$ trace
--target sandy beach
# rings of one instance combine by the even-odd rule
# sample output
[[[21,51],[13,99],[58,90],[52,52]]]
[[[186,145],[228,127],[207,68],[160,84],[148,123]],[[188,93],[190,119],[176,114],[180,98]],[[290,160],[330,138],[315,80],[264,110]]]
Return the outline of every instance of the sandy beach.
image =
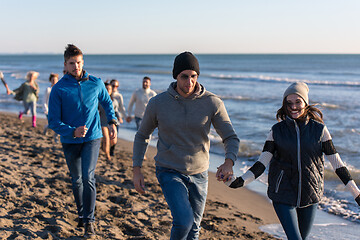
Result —
[[[24,122],[19,121],[15,114],[7,113],[0,113],[1,124],[0,129],[0,239],[81,239],[84,231],[76,228],[76,209],[71,190],[71,185],[66,164],[60,143],[54,144],[51,131],[45,136],[42,132],[46,119],[39,119],[37,128],[32,128],[30,117],[24,117]],[[153,156],[157,150],[149,148],[143,168],[146,184],[147,193],[143,195],[138,194],[133,187],[132,180],[132,143],[121,139],[116,146],[115,157],[110,161],[106,160],[105,155],[100,153],[96,170],[97,188],[96,225],[97,239],[169,239],[171,224],[171,215],[156,178]],[[270,203],[266,198],[246,189],[230,189],[221,182],[217,182],[212,172],[209,176],[209,194],[202,224],[200,239],[276,239],[271,236],[259,230],[259,226],[278,222],[276,216]]]

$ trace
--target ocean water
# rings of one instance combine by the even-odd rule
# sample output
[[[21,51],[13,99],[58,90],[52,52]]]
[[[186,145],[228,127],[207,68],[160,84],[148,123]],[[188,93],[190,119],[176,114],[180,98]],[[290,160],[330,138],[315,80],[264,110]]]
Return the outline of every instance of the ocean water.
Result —
[[[334,143],[339,153],[358,185],[360,184],[360,99],[359,95],[360,85],[360,55],[256,55],[197,55],[201,70],[199,81],[205,88],[221,97],[225,104],[235,129],[241,140],[241,146],[236,167],[236,174],[239,175],[253,164],[261,152],[266,137],[272,125],[276,123],[275,115],[277,110],[281,107],[283,91],[294,81],[303,81],[307,82],[310,88],[309,97],[311,104],[318,104],[324,115],[325,122],[333,138]],[[152,89],[159,92],[165,91],[172,80],[172,66],[175,55],[85,55],[85,69],[91,74],[100,78],[105,81],[114,78],[120,81],[120,92],[122,92],[126,106],[133,91],[141,86],[142,78],[146,76],[152,77]],[[45,89],[49,86],[48,77],[51,72],[61,74],[63,67],[63,57],[59,55],[0,55],[0,67],[10,88],[14,89],[21,84],[27,71],[32,70],[40,72],[38,82],[40,86],[40,100],[38,104],[38,114],[42,114],[41,102]],[[360,226],[360,209],[345,188],[332,169],[328,161],[326,161],[325,188],[324,198],[320,205],[320,210],[338,217],[353,226]],[[5,88],[0,87],[0,111],[18,112],[22,107],[21,103],[16,101],[5,93]],[[212,145],[211,150],[213,158],[218,158],[223,152],[221,140],[213,130],[211,137]],[[135,123],[122,124],[123,131],[119,133],[120,137],[131,138],[135,130]],[[259,187],[264,194],[266,187],[266,174],[259,179],[265,187]],[[331,224],[321,226],[321,232],[324,228],[330,231],[336,228]],[[359,236],[360,230],[355,229],[355,233]],[[214,172],[216,167],[210,167]]]

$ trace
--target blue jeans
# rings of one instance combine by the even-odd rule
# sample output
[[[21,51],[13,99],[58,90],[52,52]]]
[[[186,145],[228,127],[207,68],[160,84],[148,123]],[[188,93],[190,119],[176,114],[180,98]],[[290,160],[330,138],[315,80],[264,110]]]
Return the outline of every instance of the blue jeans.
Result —
[[[312,227],[316,212],[318,204],[314,204],[306,207],[300,208],[292,206],[285,204],[275,203],[273,202],[274,209],[289,240],[297,240],[306,239],[309,234]]]
[[[143,118],[135,117],[135,121],[137,129],[138,130],[141,124],[142,119]]]
[[[173,219],[170,239],[173,240],[198,239],[199,237],[200,225],[205,207],[208,185],[208,172],[206,171],[198,174],[190,175],[186,175],[174,170],[156,166],[156,175],[161,187],[166,200],[170,209]]]
[[[32,116],[36,116],[36,108],[37,104],[35,100],[35,102],[27,102],[23,101],[24,111],[23,113],[26,115],[27,115],[30,109]]]
[[[99,153],[100,143],[101,139],[96,139],[91,141],[78,144],[74,144],[62,143],[64,153],[66,160],[70,173],[72,184],[72,188],[78,212],[80,218],[84,218],[83,219],[85,223],[95,221],[94,213],[95,209],[96,196],[95,175],[95,169],[97,162]]]

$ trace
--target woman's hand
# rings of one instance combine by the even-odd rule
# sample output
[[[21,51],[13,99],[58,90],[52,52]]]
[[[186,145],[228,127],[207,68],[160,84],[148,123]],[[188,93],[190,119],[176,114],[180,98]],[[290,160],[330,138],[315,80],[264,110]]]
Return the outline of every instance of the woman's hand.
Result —
[[[231,188],[236,188],[243,187],[244,185],[244,181],[242,177],[239,177],[235,179],[236,178],[234,178],[229,181],[225,182],[226,186],[227,185]]]
[[[360,195],[359,193],[358,197],[355,198],[355,200],[360,207]]]

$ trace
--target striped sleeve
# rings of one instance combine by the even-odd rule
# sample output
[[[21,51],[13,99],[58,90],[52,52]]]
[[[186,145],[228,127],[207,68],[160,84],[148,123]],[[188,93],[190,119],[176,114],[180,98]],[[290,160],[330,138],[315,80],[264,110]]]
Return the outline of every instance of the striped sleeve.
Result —
[[[268,135],[262,152],[259,157],[259,158],[251,168],[241,176],[243,178],[244,182],[244,186],[250,183],[259,177],[265,170],[269,163],[272,158],[274,151],[274,143],[272,131],[270,131]]]
[[[337,152],[336,149],[333,144],[331,136],[326,126],[325,126],[323,131],[323,135],[321,140],[322,144],[322,150],[324,153],[326,157],[330,162],[335,172],[346,187],[352,194],[356,199],[359,195],[360,191],[351,176],[349,171],[343,162],[340,156]]]

